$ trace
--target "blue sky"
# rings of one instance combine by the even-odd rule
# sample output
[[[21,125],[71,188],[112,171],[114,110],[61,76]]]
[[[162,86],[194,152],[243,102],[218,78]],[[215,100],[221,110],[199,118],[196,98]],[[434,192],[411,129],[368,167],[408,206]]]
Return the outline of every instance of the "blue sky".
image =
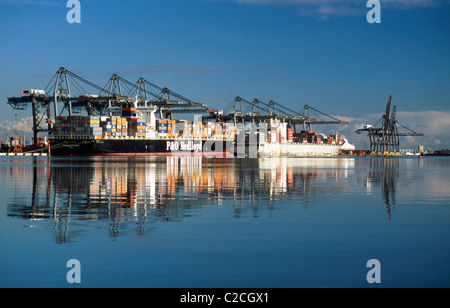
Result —
[[[327,113],[351,121],[349,125],[336,128],[356,144],[363,146],[367,139],[354,133],[356,127],[365,124],[374,124],[382,115],[389,95],[393,95],[393,104],[397,105],[398,120],[407,127],[426,133],[426,137],[402,139],[402,148],[422,144],[434,148],[450,148],[450,6],[448,1],[430,0],[381,0],[381,24],[369,24],[366,19],[366,1],[352,0],[161,0],[142,1],[81,0],[81,24],[69,24],[66,20],[67,9],[65,0],[0,0],[0,104],[0,139],[5,139],[5,127],[11,126],[15,112],[24,128],[30,123],[31,110],[16,112],[6,104],[8,97],[19,96],[22,88],[45,88],[51,78],[61,66],[101,86],[105,85],[114,72],[133,82],[142,77],[160,86],[169,88],[192,99],[220,109],[228,106],[237,95],[251,101],[256,98],[266,102],[273,100],[292,109],[300,110],[307,104]]]

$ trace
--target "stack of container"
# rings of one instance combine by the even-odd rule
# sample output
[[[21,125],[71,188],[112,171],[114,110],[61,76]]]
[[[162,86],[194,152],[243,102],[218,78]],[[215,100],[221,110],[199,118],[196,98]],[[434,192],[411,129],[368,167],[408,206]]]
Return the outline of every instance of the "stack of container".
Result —
[[[193,138],[201,138],[202,136],[202,122],[198,121],[194,121],[196,122],[193,122]]]
[[[167,120],[158,120],[157,123],[157,128],[159,136],[160,137],[167,137]]]
[[[133,137],[145,137],[146,135],[146,126],[145,122],[140,119],[136,118],[129,118],[128,121],[128,129],[127,127],[128,136]],[[167,129],[167,126],[164,127]],[[166,133],[167,135],[167,131],[166,129]]]
[[[182,136],[179,137],[188,138],[192,138],[193,134],[193,125],[191,121],[187,122],[184,122],[184,127]]]
[[[315,143],[317,144],[321,144],[322,142],[322,136],[320,135],[316,135],[315,139]]]
[[[343,138],[340,138],[335,135],[330,135],[327,139],[327,144],[340,144],[344,142]]]
[[[296,133],[291,133],[289,129],[288,132],[288,138],[290,138],[289,136],[293,135],[293,141],[296,142],[302,143],[325,144],[332,145],[337,144],[341,144],[344,142],[344,138],[336,138],[336,135],[332,135],[328,136],[310,131],[300,131],[302,132],[298,134]]]
[[[201,137],[203,138],[207,138],[208,136],[207,125],[206,123],[202,123],[201,133]]]
[[[311,131],[302,131],[299,133],[293,133],[293,138],[294,142],[305,143],[303,144],[310,143],[317,143],[317,137],[320,135],[317,133],[315,133]]]
[[[111,135],[112,137],[116,137],[117,135],[117,118],[115,117],[111,118],[110,117],[112,129],[111,131],[112,133]]]
[[[89,122],[87,124],[89,127],[89,136],[93,136],[93,139],[98,139],[96,140],[103,139],[103,130],[101,126],[100,125],[100,118],[98,117],[85,117],[85,122]]]
[[[207,132],[207,138],[213,138],[213,137],[215,134],[215,123],[213,122],[207,122],[206,128],[205,128]]]
[[[179,137],[188,138],[198,138],[221,139],[234,139],[235,135],[235,127],[228,123],[220,122],[204,122],[196,121],[194,122],[185,122],[183,135]]]
[[[217,139],[223,139],[223,129],[222,124],[224,123],[216,123],[215,128],[215,134],[214,138]]]
[[[176,124],[174,120],[166,120],[167,122],[167,137],[172,138],[172,137],[176,137],[175,126]]]
[[[280,143],[284,141],[283,138],[282,133],[282,129],[280,126],[277,130],[277,139],[278,143]]]
[[[287,133],[287,123],[283,122],[283,123],[278,120],[272,119],[271,119],[266,122],[267,132],[266,137],[265,139],[267,143],[283,143],[288,142],[289,137]],[[293,134],[292,136],[291,135],[293,141]]]
[[[105,133],[105,134],[107,137],[111,137],[112,135],[112,122],[110,118],[107,118],[106,121],[103,122]]]
[[[226,140],[230,140],[234,139],[235,131],[235,127],[229,123],[221,122],[220,124],[222,128],[222,136],[219,138],[222,138]]]
[[[78,137],[75,139],[103,139],[103,137],[113,138],[126,137],[147,137],[146,133],[147,127],[145,122],[138,118],[114,117],[62,116],[57,116],[55,126],[55,136],[61,136]],[[232,124],[221,122],[204,122],[198,121],[192,122],[186,121],[164,120],[157,120],[157,135],[161,138],[197,138],[227,140],[234,140],[235,136],[235,128]],[[274,130],[275,136],[273,140],[281,140],[281,131]],[[270,134],[267,139],[270,141]]]
[[[117,136],[122,137],[126,137],[128,134],[128,127],[127,118],[123,118],[123,117],[121,118],[117,118],[116,124],[117,126]]]
[[[98,140],[103,138],[103,130],[100,124],[100,117],[78,116],[57,116],[56,119],[54,134],[57,136],[63,136],[70,137],[76,139],[96,139]]]
[[[292,143],[293,141],[294,134],[294,130],[292,128],[288,128],[288,142]]]
[[[68,117],[61,116],[57,116],[55,120],[54,134],[57,136],[63,136],[68,135],[70,131],[69,128],[70,122]]]
[[[126,106],[128,107],[123,107],[122,110],[122,116],[125,117],[136,117],[136,108],[131,106]]]
[[[106,131],[107,129],[106,135],[109,137],[117,137],[117,118],[115,117],[111,117],[113,118],[109,118],[109,119],[106,123]]]
[[[229,123],[223,123],[223,130],[222,128],[223,134],[223,139],[229,139],[230,137],[230,127]]]

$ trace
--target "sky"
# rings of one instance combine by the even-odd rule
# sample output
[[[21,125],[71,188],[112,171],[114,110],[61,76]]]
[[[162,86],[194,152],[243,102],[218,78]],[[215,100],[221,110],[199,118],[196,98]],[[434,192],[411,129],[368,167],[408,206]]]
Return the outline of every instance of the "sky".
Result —
[[[388,98],[392,94],[392,104],[397,106],[397,119],[403,125],[426,136],[401,138],[401,148],[416,148],[418,144],[433,149],[450,148],[450,0],[381,0],[381,23],[368,23],[366,16],[371,9],[364,0],[153,0],[144,1],[81,0],[81,23],[67,23],[67,0],[0,0],[0,139],[4,140],[14,125],[21,131],[31,131],[31,110],[15,111],[7,103],[8,97],[19,96],[24,88],[44,89],[59,68],[63,67],[100,86],[105,86],[114,73],[134,83],[141,77],[161,87],[166,87],[191,99],[217,109],[225,109],[237,95],[249,101],[257,98],[265,102],[273,101],[295,110],[302,110],[306,104],[330,115],[349,121],[348,125],[329,127],[314,127],[318,132],[327,129],[337,131],[358,147],[368,147],[368,137],[354,132],[363,125],[375,124],[385,111]]]

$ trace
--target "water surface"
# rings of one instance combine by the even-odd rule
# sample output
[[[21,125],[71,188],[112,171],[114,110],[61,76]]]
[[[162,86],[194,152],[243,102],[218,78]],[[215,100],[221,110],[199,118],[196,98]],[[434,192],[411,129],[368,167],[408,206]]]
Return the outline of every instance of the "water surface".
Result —
[[[0,287],[74,287],[66,281],[68,259],[78,259],[81,264],[82,287],[207,287],[228,288],[375,287],[366,280],[368,259],[378,259],[381,267],[381,287],[450,287],[450,158],[271,158],[249,159],[163,158],[51,158],[0,157]]]

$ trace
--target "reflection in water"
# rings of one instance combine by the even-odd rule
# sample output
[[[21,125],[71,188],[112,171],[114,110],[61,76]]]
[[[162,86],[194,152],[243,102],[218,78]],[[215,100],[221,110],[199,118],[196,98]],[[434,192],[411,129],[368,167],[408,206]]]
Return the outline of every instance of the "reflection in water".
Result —
[[[233,206],[235,218],[250,214],[256,217],[263,211],[270,211],[287,203],[306,206],[320,198],[332,198],[337,195],[347,193],[351,189],[347,179],[355,172],[355,158],[327,158],[319,159],[297,158],[223,159],[209,159],[198,157],[151,157],[147,158],[88,158],[80,160],[68,159],[58,159],[50,161],[34,159],[32,168],[21,166],[12,166],[9,171],[9,176],[23,190],[8,202],[8,215],[28,220],[53,220],[57,243],[65,243],[81,229],[79,225],[84,222],[108,222],[110,236],[118,237],[126,224],[135,223],[137,235],[143,235],[151,223],[165,221],[176,221],[195,214],[196,210],[213,205],[226,206]],[[391,202],[395,204],[395,189],[398,173],[395,159],[382,160],[376,159],[370,161],[370,170],[367,177],[367,190],[380,181],[389,212]],[[31,187],[31,199],[29,192]]]
[[[379,158],[372,158],[369,162],[369,171],[367,177],[367,189],[369,193],[373,186],[377,184],[381,185],[383,196],[384,201],[387,207],[388,219],[391,220],[391,211],[392,207],[396,205],[396,198],[397,184],[399,176],[399,167],[400,161],[399,159]]]

